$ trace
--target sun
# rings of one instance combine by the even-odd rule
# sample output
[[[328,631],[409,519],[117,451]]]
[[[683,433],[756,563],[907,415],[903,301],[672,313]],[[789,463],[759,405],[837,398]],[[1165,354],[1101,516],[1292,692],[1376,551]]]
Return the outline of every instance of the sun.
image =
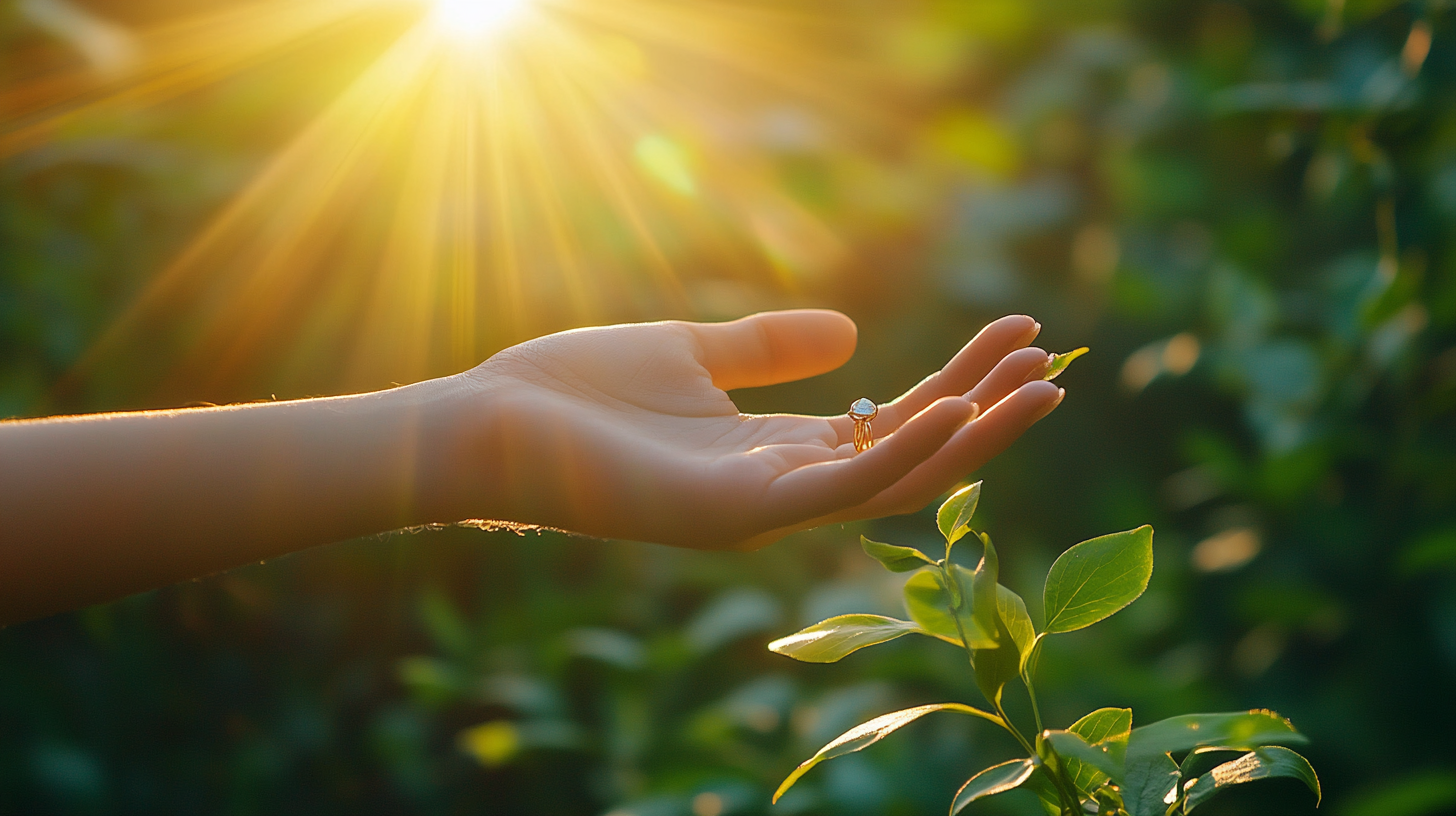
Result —
[[[527,0],[433,0],[432,19],[437,29],[445,35],[462,40],[476,40],[494,35],[502,31],[518,17],[527,4]]]

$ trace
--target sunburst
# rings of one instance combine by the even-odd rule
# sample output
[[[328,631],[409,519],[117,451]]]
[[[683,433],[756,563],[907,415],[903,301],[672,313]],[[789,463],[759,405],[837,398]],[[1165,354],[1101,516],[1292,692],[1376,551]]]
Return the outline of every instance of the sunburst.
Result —
[[[162,319],[180,325],[190,354],[174,368],[177,379],[226,387],[265,366],[280,377],[340,361],[337,387],[362,387],[417,378],[471,365],[496,347],[542,331],[608,318],[693,315],[691,278],[751,280],[756,286],[791,292],[808,276],[829,274],[849,256],[847,239],[817,211],[780,189],[771,156],[751,132],[770,108],[813,112],[822,138],[848,143],[884,124],[883,109],[854,45],[859,34],[840,9],[796,10],[777,3],[704,0],[255,0],[231,3],[207,14],[150,24],[134,33],[136,63],[110,73],[71,71],[39,76],[0,94],[0,156],[40,145],[92,116],[163,102],[276,60],[323,66],[388,29],[387,45],[317,116],[276,152],[155,279],[98,345],[93,361],[144,323]],[[700,267],[684,276],[684,257]]]

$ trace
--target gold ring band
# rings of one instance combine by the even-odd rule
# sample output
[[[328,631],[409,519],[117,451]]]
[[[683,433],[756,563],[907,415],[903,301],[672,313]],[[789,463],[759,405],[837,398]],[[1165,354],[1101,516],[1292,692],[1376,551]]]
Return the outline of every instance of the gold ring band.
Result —
[[[871,401],[865,398],[861,398],[852,403],[847,415],[854,421],[854,432],[853,441],[856,452],[862,452],[872,447],[875,442],[872,429],[871,421],[878,413],[879,407]]]

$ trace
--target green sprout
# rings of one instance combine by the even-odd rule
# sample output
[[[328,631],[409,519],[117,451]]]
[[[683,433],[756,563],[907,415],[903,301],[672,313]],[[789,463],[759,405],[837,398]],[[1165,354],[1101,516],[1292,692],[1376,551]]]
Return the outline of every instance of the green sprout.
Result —
[[[944,558],[933,559],[917,549],[861,539],[864,551],[892,572],[912,572],[903,589],[909,621],[868,614],[850,614],[830,618],[768,645],[770,650],[805,662],[831,663],[857,650],[910,634],[926,635],[965,649],[977,685],[992,711],[954,702],[923,705],[883,715],[850,729],[796,768],[773,795],[775,802],[816,764],[863,749],[924,715],[941,711],[961,713],[994,723],[1016,740],[1026,757],[994,765],[971,776],[954,796],[948,812],[954,816],[975,800],[1019,788],[1031,789],[1051,816],[1170,816],[1190,813],[1227,787],[1269,777],[1299,778],[1319,797],[1319,780],[1308,760],[1281,744],[1306,742],[1289,721],[1268,710],[1182,715],[1134,728],[1131,708],[1096,709],[1062,730],[1043,727],[1033,679],[1045,637],[1083,629],[1127,607],[1145,591],[1153,569],[1152,528],[1148,525],[1083,541],[1062,553],[1047,573],[1042,599],[1042,628],[1038,631],[1021,597],[998,582],[999,561],[990,537],[971,528],[983,486],[978,482],[953,494],[938,510],[937,525],[946,542]],[[1026,688],[1036,730],[1025,731],[1004,711],[1003,692],[1016,681]],[[983,556],[974,571],[951,562],[952,549],[963,539],[979,543]],[[1060,356],[1051,377],[1085,349]],[[1237,753],[1236,757],[1209,767],[1220,753]]]
[[[1052,355],[1046,371],[1042,378],[1045,382],[1054,380],[1068,368],[1072,362],[1089,351],[1089,347],[1081,347],[1071,351]]]

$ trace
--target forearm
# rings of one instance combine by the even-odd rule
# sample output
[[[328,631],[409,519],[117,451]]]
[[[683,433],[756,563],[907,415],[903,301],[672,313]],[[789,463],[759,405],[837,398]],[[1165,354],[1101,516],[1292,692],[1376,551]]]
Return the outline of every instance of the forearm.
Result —
[[[438,479],[444,440],[466,400],[461,380],[448,378],[372,394],[206,409],[86,416],[0,424],[0,624],[109,599],[323,543],[428,522],[457,520],[447,492],[427,484]]]

